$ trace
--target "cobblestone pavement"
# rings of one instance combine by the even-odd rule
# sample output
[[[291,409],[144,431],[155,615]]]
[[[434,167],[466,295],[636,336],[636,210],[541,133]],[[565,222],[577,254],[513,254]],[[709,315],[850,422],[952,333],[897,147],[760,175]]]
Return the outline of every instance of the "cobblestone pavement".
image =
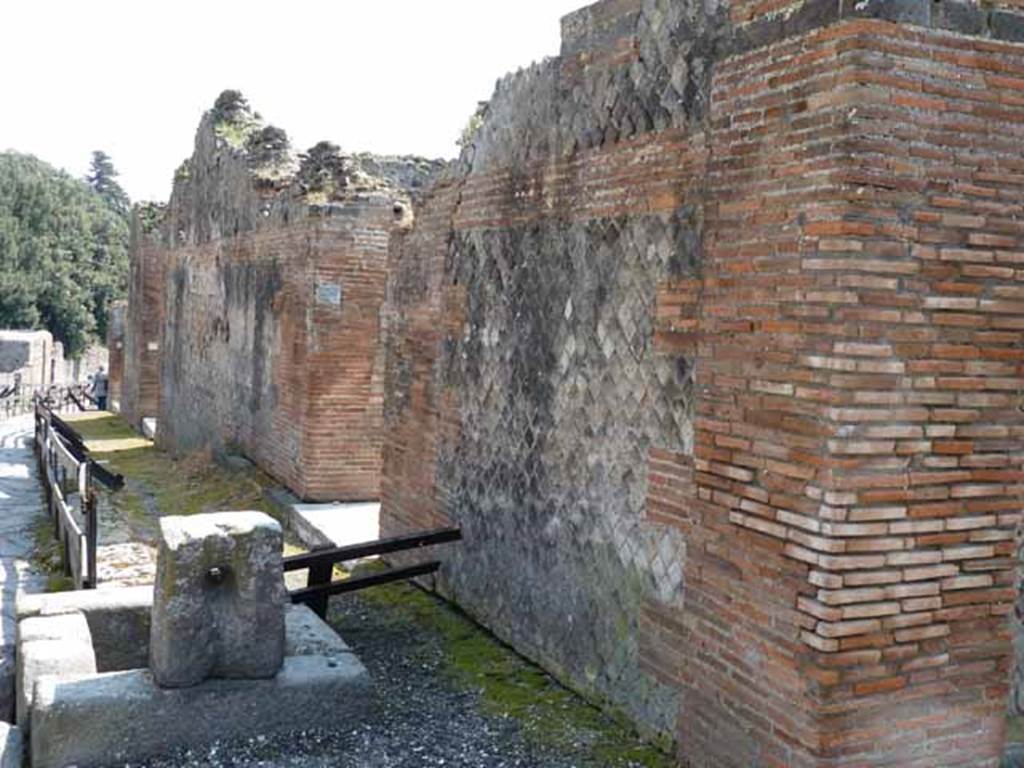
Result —
[[[42,591],[45,587],[45,577],[31,572],[30,564],[34,548],[36,527],[44,516],[42,491],[31,446],[33,424],[31,415],[0,422],[0,720],[11,720],[13,713],[13,687],[15,631],[15,601],[19,592]]]

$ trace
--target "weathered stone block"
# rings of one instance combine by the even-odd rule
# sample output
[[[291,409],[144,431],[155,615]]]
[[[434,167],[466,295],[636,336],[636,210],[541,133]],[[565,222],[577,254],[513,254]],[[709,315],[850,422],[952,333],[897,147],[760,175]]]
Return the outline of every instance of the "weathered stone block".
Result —
[[[0,721],[12,721],[15,717],[15,650],[13,646],[2,646],[0,650]]]
[[[984,32],[986,21],[986,11],[974,2],[958,0],[949,0],[933,4],[933,23],[937,28],[944,29],[963,34],[980,34]]]
[[[161,689],[145,669],[58,681],[47,677],[37,685],[31,742],[34,768],[63,768],[70,765],[87,768],[140,760],[184,747],[200,747],[219,741],[250,735],[319,727],[328,728],[358,719],[372,703],[370,678],[362,664],[350,652],[331,657],[313,656],[289,657],[278,675],[268,680],[208,680],[191,688]]]
[[[1016,42],[1024,41],[1024,15],[1007,11],[993,11],[991,17],[992,35],[998,39]]]
[[[0,721],[13,721],[15,709],[15,680],[16,622],[14,602],[6,589],[0,584]]]
[[[20,728],[0,721],[0,768],[21,768],[23,752],[23,742]]]
[[[19,623],[16,662],[17,725],[27,732],[30,728],[30,719],[35,683],[40,677],[50,675],[60,677],[66,675],[93,674],[98,671],[88,623],[81,612],[54,616],[29,618]]]
[[[297,656],[334,656],[352,652],[349,647],[339,635],[306,605],[291,605],[287,607],[286,624],[286,653],[288,657]]]
[[[164,687],[189,687],[211,677],[253,679],[273,677],[280,669],[284,655],[284,617],[285,593],[282,562],[283,534],[279,523],[259,511],[162,518],[151,630],[150,666],[157,682]]]
[[[931,19],[931,2],[927,0],[868,0],[854,4],[849,15],[862,17],[882,19],[889,21],[906,23],[921,26],[929,26]]]
[[[20,620],[37,616],[51,616],[68,613],[82,612],[88,624],[96,657],[98,671],[103,672],[148,667],[152,594],[152,586],[34,594],[20,596],[17,603],[17,615]]]
[[[50,593],[38,593],[19,595],[17,602],[17,617],[19,621],[38,616],[49,616],[68,613],[82,612],[91,623],[93,615],[105,614],[131,608],[144,608],[148,610],[152,605],[152,594],[153,590],[151,586],[138,586],[117,589],[85,590]],[[95,633],[95,629],[90,622],[90,629]]]

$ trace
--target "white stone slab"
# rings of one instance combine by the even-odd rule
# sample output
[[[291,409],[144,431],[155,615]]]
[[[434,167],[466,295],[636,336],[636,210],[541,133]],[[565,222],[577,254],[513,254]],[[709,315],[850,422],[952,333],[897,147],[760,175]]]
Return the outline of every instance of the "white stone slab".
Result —
[[[0,422],[0,540],[0,720],[13,720],[15,716],[15,599],[27,593],[42,591],[46,586],[46,578],[31,569],[37,525],[46,517],[32,444],[33,416],[24,416]]]
[[[348,503],[314,504],[297,503],[292,505],[292,515],[293,527],[306,545],[310,547],[323,546],[331,546],[338,547],[374,541],[380,538],[380,503]]]
[[[55,675],[59,677],[64,675],[95,674],[98,669],[90,629],[83,613],[68,613],[49,616],[36,616],[19,622],[16,656],[16,666],[17,724],[25,733],[29,732],[35,682],[42,676]]]

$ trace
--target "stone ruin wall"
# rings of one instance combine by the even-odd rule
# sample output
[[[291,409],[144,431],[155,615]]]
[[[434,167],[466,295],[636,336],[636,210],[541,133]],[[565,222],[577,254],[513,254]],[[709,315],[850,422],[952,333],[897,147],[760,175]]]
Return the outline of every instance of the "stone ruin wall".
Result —
[[[91,377],[100,369],[109,375],[110,367],[110,353],[105,340],[99,340],[99,343],[94,343],[86,348],[80,357],[64,360],[64,381],[69,383],[88,384]]]
[[[109,357],[108,380],[109,408],[114,412],[123,412],[122,402],[124,389],[124,380],[125,350],[124,346],[126,319],[129,305],[126,299],[111,303],[108,327],[107,346]]]
[[[120,377],[120,412],[129,423],[139,430],[144,419],[155,419],[159,416],[161,395],[160,372],[165,299],[164,292],[167,258],[157,220],[148,214],[150,209],[137,208],[133,213],[131,226],[128,301],[121,332],[123,351],[121,356],[122,370]]]
[[[563,55],[502,80],[459,172],[446,180],[417,212],[416,227],[393,245],[383,513],[385,533],[451,522],[460,525],[466,540],[448,554],[440,588],[508,641],[570,682],[626,711],[651,731],[675,735],[680,691],[668,650],[649,645],[639,627],[674,626],[672,607],[682,606],[685,543],[677,527],[648,513],[651,467],[665,472],[673,456],[693,452],[695,329],[672,313],[697,285],[703,212],[698,206],[702,148],[688,142],[689,127],[701,113],[673,27],[646,30],[641,40],[637,10],[621,3],[590,8],[566,19]],[[634,45],[644,45],[644,61],[635,62]],[[704,78],[695,58],[692,78]]]
[[[195,155],[180,169],[154,256],[165,272],[155,283],[161,320],[159,442],[175,452],[240,450],[302,498],[315,501],[379,499],[382,434],[383,347],[380,334],[380,308],[384,298],[388,239],[393,228],[407,225],[411,217],[410,192],[391,183],[390,178],[400,178],[413,189],[424,187],[439,165],[411,158],[373,158],[381,177],[365,174],[360,163],[323,148],[323,157],[297,164],[278,129],[254,126],[255,118],[247,111],[228,116],[209,113],[198,130]],[[247,129],[250,139],[240,148],[233,133]]]
[[[62,344],[55,343],[50,333],[46,331],[0,331],[0,388],[12,385],[19,379],[23,387],[36,388],[48,386],[52,383],[59,383],[58,376],[63,374],[64,365]]]
[[[382,519],[386,533],[453,523],[466,539],[449,553],[437,586],[514,646],[581,688],[625,710],[648,729],[678,737],[682,759],[694,766],[994,765],[1001,753],[1011,667],[1010,629],[1021,506],[1024,417],[1021,413],[1024,233],[1024,21],[1017,7],[922,1],[690,4],[668,0],[606,0],[566,18],[562,56],[503,79],[459,165],[427,195],[412,230],[391,241]]]
[[[307,224],[176,250],[169,262],[167,321],[161,442],[181,452],[206,448],[240,450],[305,499],[373,499],[379,495],[380,414],[382,367],[377,343],[377,312],[383,299],[386,244],[370,242],[358,247],[345,219]],[[317,298],[318,292],[344,282],[347,294],[342,300]],[[353,207],[346,215],[368,219],[372,212]],[[375,206],[390,216],[388,200]]]
[[[49,331],[17,330],[0,330],[0,388],[4,388],[18,381],[28,390],[39,389],[51,386],[79,383],[84,385],[99,367],[107,368],[109,360],[106,348],[96,345],[90,346],[77,358],[65,359],[63,343],[54,340]]]

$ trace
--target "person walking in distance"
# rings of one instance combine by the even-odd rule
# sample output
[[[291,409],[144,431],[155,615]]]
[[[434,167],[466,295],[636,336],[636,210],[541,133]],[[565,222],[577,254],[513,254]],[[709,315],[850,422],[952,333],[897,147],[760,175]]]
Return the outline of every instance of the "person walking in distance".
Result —
[[[93,378],[93,396],[96,401],[99,411],[107,411],[108,389],[108,378],[104,368],[100,366]]]

